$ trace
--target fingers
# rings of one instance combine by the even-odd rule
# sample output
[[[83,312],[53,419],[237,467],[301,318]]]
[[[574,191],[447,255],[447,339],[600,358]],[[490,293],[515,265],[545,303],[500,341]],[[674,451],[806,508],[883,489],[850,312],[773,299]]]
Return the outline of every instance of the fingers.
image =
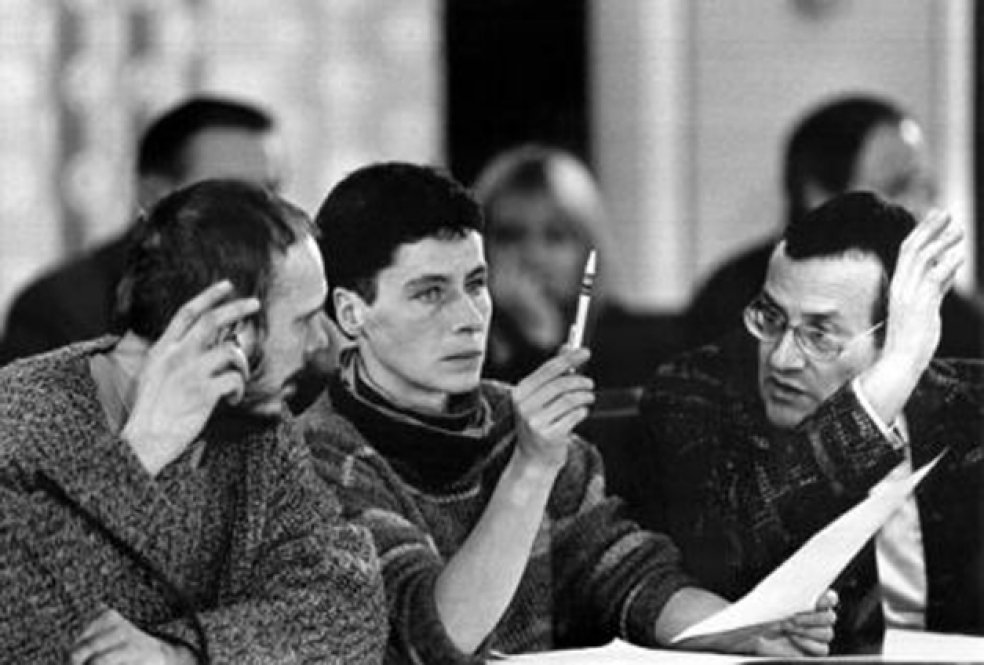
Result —
[[[798,614],[793,617],[782,622],[782,627],[785,631],[805,635],[823,635],[827,629],[831,629],[836,621],[836,612],[831,608],[811,612]]]
[[[118,613],[112,610],[104,612],[86,627],[73,646],[70,658],[71,665],[83,665],[96,656],[110,650],[116,649],[123,645],[125,638],[120,628],[126,624],[126,620]]]
[[[933,268],[953,254],[963,255],[964,230],[955,223],[949,213],[937,210],[930,213],[922,223],[916,226],[904,242],[900,250],[900,262],[904,263],[910,261],[928,270]]]
[[[207,375],[210,392],[209,397],[215,401],[225,398],[229,404],[237,404],[242,400],[250,374],[248,363],[245,353],[239,345],[233,340],[229,340],[208,351],[203,357],[200,364],[201,368]]]
[[[586,418],[589,412],[588,408],[594,401],[594,394],[588,391],[583,391],[578,393],[567,394],[559,398],[546,407],[532,414],[528,420],[528,425],[542,436],[549,438],[566,435],[578,424]]]
[[[186,332],[185,339],[196,342],[200,348],[208,348],[225,340],[226,334],[233,327],[259,311],[260,305],[258,298],[238,298],[224,303],[200,315],[198,319]]]
[[[521,401],[514,396],[517,412],[527,425],[543,435],[547,435],[556,428],[557,422],[572,412],[581,409],[586,409],[594,402],[593,381],[589,378],[576,374],[564,373],[541,385],[537,391],[529,394]]]
[[[226,279],[209,287],[179,308],[162,335],[161,341],[177,342],[192,334],[202,345],[211,345],[216,339],[222,329],[235,324],[260,310],[260,304],[257,298],[239,298],[228,300],[234,291],[233,285]]]
[[[590,351],[584,348],[571,350],[565,348],[553,358],[542,365],[535,371],[520,382],[513,390],[513,398],[515,402],[520,403],[524,401],[560,376],[566,375],[583,365],[590,357]]]
[[[819,598],[816,604],[815,609],[819,611],[826,610],[834,610],[839,603],[839,594],[832,588],[826,590]]]
[[[819,640],[793,633],[787,633],[790,644],[796,648],[801,654],[808,656],[826,656],[829,652],[829,643],[833,637],[833,630],[831,627],[827,636]]]
[[[182,338],[199,317],[230,296],[233,292],[233,284],[226,279],[210,286],[194,298],[183,305],[175,314],[162,336],[164,338],[176,340]]]

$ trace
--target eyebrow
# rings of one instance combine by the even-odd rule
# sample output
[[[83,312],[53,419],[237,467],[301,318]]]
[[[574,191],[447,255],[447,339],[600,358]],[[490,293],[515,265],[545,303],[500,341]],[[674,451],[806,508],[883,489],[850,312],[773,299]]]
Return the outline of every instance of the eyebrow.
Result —
[[[830,311],[812,312],[804,313],[803,318],[805,322],[812,324],[819,322],[834,322],[838,327],[842,327],[839,323],[839,312],[835,310]],[[771,307],[781,312],[788,320],[789,316],[787,311],[763,288],[759,296]]]
[[[411,279],[404,284],[403,290],[410,291],[429,286],[449,283],[450,279],[447,275],[439,274],[427,274]]]

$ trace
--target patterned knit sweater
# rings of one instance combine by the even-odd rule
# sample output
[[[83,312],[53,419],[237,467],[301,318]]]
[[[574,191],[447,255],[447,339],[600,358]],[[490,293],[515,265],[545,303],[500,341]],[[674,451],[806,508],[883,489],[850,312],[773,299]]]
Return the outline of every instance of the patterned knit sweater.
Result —
[[[347,515],[372,529],[382,563],[391,623],[387,662],[442,663],[479,662],[490,651],[513,653],[600,642],[617,636],[645,645],[654,645],[653,624],[670,595],[689,583],[678,567],[678,552],[667,538],[643,531],[622,517],[621,502],[605,497],[602,462],[596,450],[580,439],[573,440],[565,467],[557,478],[523,578],[510,606],[476,656],[459,652],[445,632],[436,612],[434,584],[445,563],[460,547],[484,511],[515,445],[512,405],[503,385],[486,381],[472,398],[471,418],[452,417],[443,422],[399,410],[377,395],[350,388],[351,383],[337,376],[321,399],[301,418],[321,476],[337,489]]]
[[[336,663],[379,662],[382,657],[385,632],[382,586],[369,535],[364,529],[340,523],[338,501],[315,476],[307,449],[284,426],[254,429],[233,439],[207,435],[202,455],[184,454],[151,479],[128,446],[110,431],[89,368],[91,355],[109,349],[114,340],[105,339],[69,347],[12,364],[0,371],[0,609],[0,662],[63,663],[80,631],[101,611],[114,608],[143,631],[186,644],[197,651],[206,650],[212,663]]]

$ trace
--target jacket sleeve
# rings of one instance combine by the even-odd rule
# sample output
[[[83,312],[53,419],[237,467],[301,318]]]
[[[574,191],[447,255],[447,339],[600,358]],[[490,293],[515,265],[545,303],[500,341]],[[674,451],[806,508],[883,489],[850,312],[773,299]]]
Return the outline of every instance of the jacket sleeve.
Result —
[[[731,598],[741,595],[813,534],[865,495],[867,490],[902,460],[902,452],[895,449],[863,408],[850,385],[843,386],[793,431],[781,433],[768,430],[759,402],[738,390],[720,374],[720,367],[695,354],[692,359],[662,367],[644,393],[640,410],[647,434],[639,447],[637,478],[632,485],[638,512],[649,525],[666,530],[683,550],[686,565],[705,585]]]
[[[594,634],[594,638],[607,641],[617,636],[636,644],[658,646],[652,630],[665,604],[675,592],[695,582],[682,570],[679,551],[665,535],[645,530],[625,516],[623,500],[606,496],[603,463],[597,449],[576,437],[569,451],[566,465],[555,483],[548,510],[552,525],[551,538],[553,575],[555,580],[554,606],[559,614],[558,624],[578,633],[559,637],[565,641],[583,641],[585,634]]]
[[[43,501],[10,484],[10,478],[6,473],[0,482],[0,655],[0,663],[63,663],[74,640],[88,622],[96,616],[101,605],[98,593],[80,573],[75,562],[86,559],[88,552],[81,541],[69,539],[52,543],[52,537],[59,537],[61,530]]]
[[[370,534],[366,529],[342,521],[337,497],[316,476],[306,447],[291,444],[280,458],[280,468],[271,477],[260,551],[252,561],[234,563],[232,588],[214,610],[201,612],[188,620],[157,627],[159,634],[202,648],[195,622],[204,630],[206,645],[212,663],[320,663],[324,662],[381,663],[386,636],[386,616],[380,572]]]

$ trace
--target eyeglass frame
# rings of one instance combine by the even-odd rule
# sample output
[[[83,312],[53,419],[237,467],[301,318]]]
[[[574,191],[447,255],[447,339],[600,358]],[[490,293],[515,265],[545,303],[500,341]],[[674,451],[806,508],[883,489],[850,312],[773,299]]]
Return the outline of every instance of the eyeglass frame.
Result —
[[[747,332],[759,341],[768,342],[781,341],[788,331],[792,331],[795,346],[805,358],[815,361],[828,362],[836,359],[852,344],[882,328],[886,324],[884,319],[876,323],[867,329],[843,341],[837,339],[834,335],[809,324],[802,323],[794,325],[790,325],[788,316],[777,307],[773,307],[784,319],[781,331],[774,335],[766,335],[764,329],[757,329],[753,322],[756,312],[765,312],[764,306],[770,305],[764,298],[762,293],[745,306],[742,314],[743,322]],[[834,342],[837,347],[829,353],[820,353],[810,347],[808,342],[804,342],[802,330],[811,329],[824,336]]]

